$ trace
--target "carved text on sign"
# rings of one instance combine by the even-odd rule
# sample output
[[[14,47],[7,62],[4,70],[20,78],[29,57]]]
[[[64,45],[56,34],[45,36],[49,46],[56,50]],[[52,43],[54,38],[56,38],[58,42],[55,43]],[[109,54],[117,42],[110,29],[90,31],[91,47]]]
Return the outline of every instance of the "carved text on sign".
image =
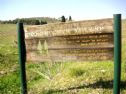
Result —
[[[114,50],[113,41],[113,20],[111,19],[105,19],[101,20],[85,21],[79,22],[59,23],[54,24],[50,24],[39,26],[29,26],[25,28],[25,36],[27,55],[27,60],[34,61],[38,61],[42,62],[49,61],[58,61],[56,62],[63,61],[88,61],[107,60],[112,60],[113,58],[113,48]]]

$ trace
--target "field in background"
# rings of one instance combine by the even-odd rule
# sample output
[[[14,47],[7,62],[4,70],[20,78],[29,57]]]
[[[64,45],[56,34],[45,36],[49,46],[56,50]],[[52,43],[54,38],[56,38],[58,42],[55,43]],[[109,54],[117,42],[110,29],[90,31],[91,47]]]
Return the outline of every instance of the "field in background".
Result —
[[[20,80],[19,75],[20,77],[19,70],[18,57],[17,46],[14,41],[17,40],[16,35],[16,25],[10,24],[0,24],[0,94],[20,94]]]
[[[48,64],[49,63],[35,63],[37,64],[27,63],[26,65],[28,86],[28,90],[29,94],[112,94],[113,86],[112,88],[113,82],[113,66],[114,66],[112,61],[103,61],[101,62],[73,62],[57,63],[53,64],[53,62]],[[16,25],[8,24],[0,24],[0,94],[20,94],[20,77],[19,70],[18,57],[17,44],[16,39],[17,41],[16,32]],[[122,78],[121,87],[121,94],[126,94],[126,52],[125,54],[126,48],[126,20],[122,22],[122,73],[121,80]]]

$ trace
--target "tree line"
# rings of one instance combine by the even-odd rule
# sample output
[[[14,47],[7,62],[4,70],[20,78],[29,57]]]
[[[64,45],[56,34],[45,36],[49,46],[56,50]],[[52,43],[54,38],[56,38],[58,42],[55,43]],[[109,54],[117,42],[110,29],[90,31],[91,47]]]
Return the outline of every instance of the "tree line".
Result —
[[[66,18],[64,15],[62,16],[58,19],[47,17],[40,17],[26,18],[20,18],[19,20],[19,18],[12,20],[0,21],[1,24],[15,24],[19,22],[19,21],[22,22],[27,25],[41,25],[49,23],[61,22],[72,21],[72,17],[70,15],[69,18]]]
[[[21,18],[23,19],[18,19],[5,21],[0,21],[0,23],[5,24],[15,24],[20,21],[21,22],[22,22],[27,25],[40,25],[47,24],[47,21],[37,20],[39,19],[29,19]]]
[[[72,17],[70,15],[68,19],[66,18],[65,18],[64,14],[61,18],[61,22],[72,21]]]

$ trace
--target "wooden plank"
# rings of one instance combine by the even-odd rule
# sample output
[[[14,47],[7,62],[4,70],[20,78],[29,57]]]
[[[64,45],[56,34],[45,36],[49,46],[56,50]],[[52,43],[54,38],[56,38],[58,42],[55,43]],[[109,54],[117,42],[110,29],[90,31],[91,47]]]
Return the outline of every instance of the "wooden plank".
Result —
[[[89,61],[108,60],[113,60],[113,48],[114,50],[113,43],[113,20],[111,19],[103,19],[99,20],[92,20],[75,22],[63,23],[50,24],[39,26],[29,26],[25,28],[25,37],[27,53],[27,60],[30,61],[38,61],[42,62],[47,61],[57,61],[55,62],[64,61]]]
[[[33,38],[41,38],[48,37],[59,36],[74,35],[88,34],[103,33],[108,33],[113,32],[113,20],[111,19],[103,19],[99,20],[95,20],[81,21],[72,22],[64,23],[49,24],[40,26],[29,26],[25,27],[25,28],[26,36],[25,34],[26,39]]]
[[[44,46],[45,41],[48,48],[49,49],[53,49],[68,48],[86,48],[97,47],[95,48],[99,47],[97,48],[101,47],[114,45],[113,44],[113,33],[103,33],[99,34],[96,34],[76,35],[63,36],[53,37],[44,38],[40,38],[26,39],[26,44],[27,50],[37,50],[37,49],[39,42]]]
[[[52,50],[48,50],[48,52],[43,52],[42,54],[38,52],[34,51],[30,51],[29,50],[27,59],[33,61],[42,61],[40,62],[49,61],[55,61],[59,62],[60,60],[60,62],[65,61],[94,61],[109,60],[113,60],[113,48],[106,48],[108,49],[104,48],[98,48],[96,49],[62,49]]]

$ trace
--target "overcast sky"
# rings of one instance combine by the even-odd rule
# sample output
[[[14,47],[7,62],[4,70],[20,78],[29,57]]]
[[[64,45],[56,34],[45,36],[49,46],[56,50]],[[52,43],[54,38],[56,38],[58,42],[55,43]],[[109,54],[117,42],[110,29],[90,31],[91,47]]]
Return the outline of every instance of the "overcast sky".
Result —
[[[119,14],[121,13],[123,18],[126,18],[126,0],[0,0],[0,20],[11,20],[16,18],[20,18],[37,17],[53,17],[58,18],[62,16],[63,15],[66,17],[72,16],[72,19],[77,20],[95,19],[104,18],[112,18],[113,16],[113,14]]]

